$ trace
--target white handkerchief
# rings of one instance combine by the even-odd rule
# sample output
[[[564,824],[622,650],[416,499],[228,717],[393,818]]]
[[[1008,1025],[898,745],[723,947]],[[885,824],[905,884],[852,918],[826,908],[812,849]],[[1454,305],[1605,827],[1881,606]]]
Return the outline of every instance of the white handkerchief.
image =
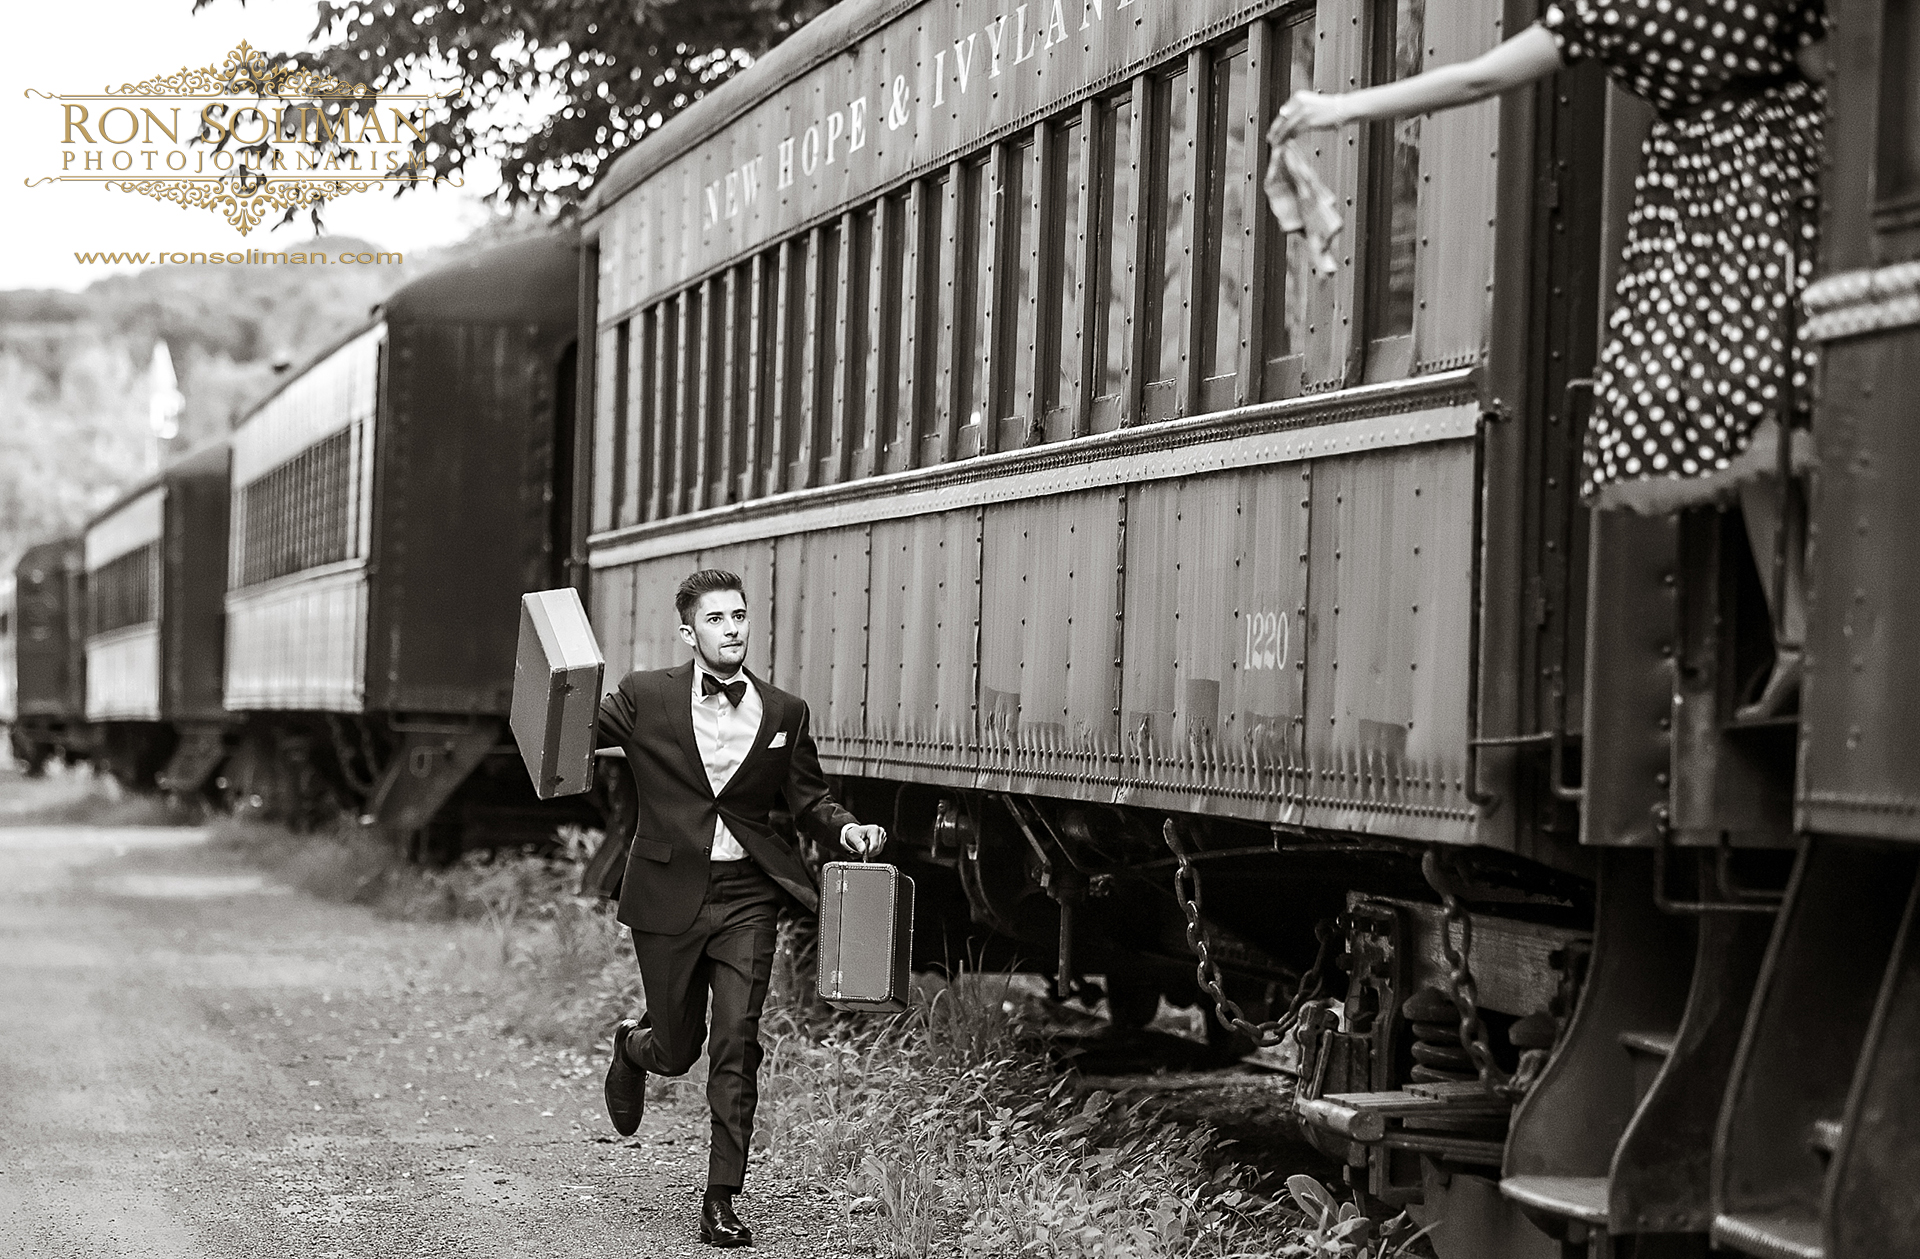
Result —
[[[1330,245],[1345,225],[1338,209],[1339,201],[1297,146],[1296,140],[1290,139],[1272,150],[1265,185],[1270,207],[1285,233],[1303,233],[1310,266],[1318,274],[1331,275],[1338,267]]]
[[[769,749],[781,748],[787,745],[787,732],[783,731],[779,731],[773,736],[768,745]]]

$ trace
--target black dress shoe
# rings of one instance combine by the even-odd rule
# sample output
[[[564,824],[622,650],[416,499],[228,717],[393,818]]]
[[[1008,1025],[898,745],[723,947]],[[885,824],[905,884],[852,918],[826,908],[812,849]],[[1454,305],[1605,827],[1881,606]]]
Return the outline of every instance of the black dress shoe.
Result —
[[[720,1248],[751,1246],[753,1242],[751,1231],[735,1216],[732,1204],[735,1189],[710,1186],[706,1191],[702,1206],[700,1236],[702,1242]]]
[[[605,1099],[609,1115],[616,1130],[622,1136],[631,1136],[643,1121],[646,1073],[630,1063],[625,1053],[627,1038],[640,1027],[636,1020],[628,1019],[620,1022],[614,1031],[612,1055],[605,1082]]]

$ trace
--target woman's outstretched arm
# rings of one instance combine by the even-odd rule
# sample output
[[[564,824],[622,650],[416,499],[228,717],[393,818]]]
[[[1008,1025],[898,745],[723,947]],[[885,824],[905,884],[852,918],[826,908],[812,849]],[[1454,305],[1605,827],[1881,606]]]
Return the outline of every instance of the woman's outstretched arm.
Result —
[[[1269,143],[1276,147],[1297,132],[1442,110],[1469,104],[1550,75],[1561,66],[1556,40],[1547,29],[1537,23],[1472,60],[1429,70],[1404,80],[1341,94],[1296,91],[1276,115],[1268,134]]]

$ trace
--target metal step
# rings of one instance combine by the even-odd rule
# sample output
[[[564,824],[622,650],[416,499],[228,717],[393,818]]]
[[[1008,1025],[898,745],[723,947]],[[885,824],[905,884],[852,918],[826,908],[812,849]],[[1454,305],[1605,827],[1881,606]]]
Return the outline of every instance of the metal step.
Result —
[[[156,778],[157,783],[163,790],[183,795],[198,791],[227,755],[224,728],[218,725],[195,725],[182,730],[180,740],[168,763]]]
[[[1720,1215],[1713,1222],[1711,1235],[1714,1248],[1735,1251],[1761,1259],[1825,1259],[1820,1222],[1816,1216],[1776,1215]]]
[[[1814,1121],[1809,1133],[1808,1141],[1811,1148],[1830,1157],[1838,1148],[1843,1135],[1843,1126],[1840,1120],[1823,1119]]]
[[[1675,1033],[1630,1030],[1618,1033],[1618,1042],[1627,1052],[1632,1061],[1634,1081],[1634,1098],[1636,1111],[1654,1087],[1660,1073],[1671,1056],[1676,1040]]]
[[[1618,1036],[1619,1043],[1631,1052],[1657,1057],[1663,1060],[1670,1056],[1677,1038],[1675,1034],[1669,1032],[1623,1031]]]
[[[1589,1225],[1604,1226],[1608,1219],[1608,1181],[1606,1177],[1587,1177],[1524,1175],[1505,1178],[1498,1184],[1502,1195],[1525,1208],[1582,1222]]]

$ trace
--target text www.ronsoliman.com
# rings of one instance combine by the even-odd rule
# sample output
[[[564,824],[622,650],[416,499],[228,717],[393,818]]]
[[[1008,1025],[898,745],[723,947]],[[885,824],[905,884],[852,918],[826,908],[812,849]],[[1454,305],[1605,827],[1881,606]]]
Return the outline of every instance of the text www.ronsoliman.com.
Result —
[[[173,251],[127,252],[74,252],[76,262],[84,264],[160,265],[209,264],[244,265],[382,265],[403,264],[404,256],[401,252],[373,251],[347,252],[332,254],[322,251],[275,251],[248,250],[231,252]]]

